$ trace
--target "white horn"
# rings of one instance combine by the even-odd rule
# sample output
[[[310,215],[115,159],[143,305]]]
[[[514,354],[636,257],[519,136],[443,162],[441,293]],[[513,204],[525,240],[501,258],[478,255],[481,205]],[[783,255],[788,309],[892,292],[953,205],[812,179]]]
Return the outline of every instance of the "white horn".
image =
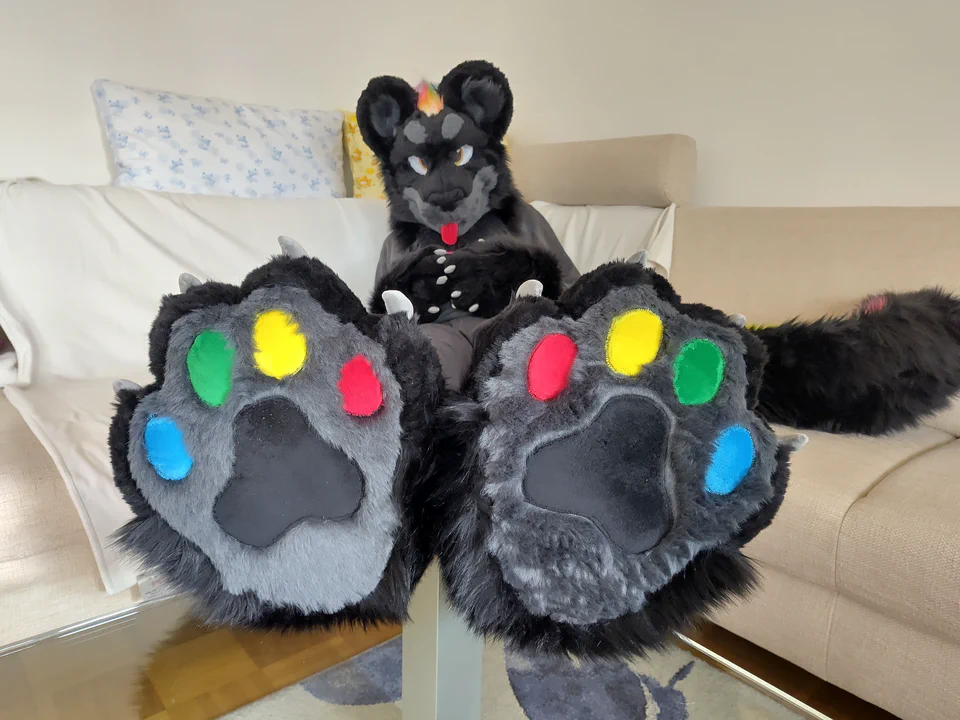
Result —
[[[629,258],[628,258],[627,262],[640,264],[644,267],[646,267],[648,258],[648,251],[645,249],[639,251]]]
[[[730,315],[730,319],[735,326],[743,329],[746,325],[746,319],[745,315],[741,314],[735,314],[731,316]]]
[[[412,320],[414,316],[414,308],[411,300],[398,290],[387,290],[382,293],[382,298],[388,314],[393,314],[402,313]]]
[[[283,255],[294,259],[308,256],[307,253],[303,247],[295,240],[286,236],[279,236],[278,241]]]
[[[138,391],[142,388],[140,385],[132,381],[124,379],[117,379],[112,384],[113,390],[116,395],[123,391]]]
[[[795,452],[801,449],[807,445],[809,441],[809,436],[805,434],[797,434],[783,439],[782,444],[791,448],[792,452]]]
[[[198,286],[203,284],[201,280],[195,276],[189,273],[182,273],[179,277],[178,281],[180,293],[186,292],[189,288]]]
[[[536,298],[541,297],[543,290],[543,283],[535,279],[531,279],[523,282],[517,290],[516,295],[517,298],[530,297]]]

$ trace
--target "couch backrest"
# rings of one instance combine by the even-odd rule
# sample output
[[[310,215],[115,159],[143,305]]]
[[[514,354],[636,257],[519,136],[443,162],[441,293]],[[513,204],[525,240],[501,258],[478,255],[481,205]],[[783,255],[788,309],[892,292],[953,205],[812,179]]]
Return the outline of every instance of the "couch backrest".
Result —
[[[687,204],[692,197],[696,175],[697,149],[692,137],[676,134],[658,135],[534,145],[511,145],[509,153],[511,165],[517,186],[528,200],[539,200],[562,205],[612,205],[662,207]]]
[[[960,294],[960,207],[946,208],[678,208],[676,217],[671,281],[686,300],[704,302],[730,313],[744,313],[751,324],[775,324],[794,317],[813,319],[824,314],[848,312],[865,295],[881,290],[906,291],[936,284]],[[960,435],[960,402],[951,412],[931,423]]]

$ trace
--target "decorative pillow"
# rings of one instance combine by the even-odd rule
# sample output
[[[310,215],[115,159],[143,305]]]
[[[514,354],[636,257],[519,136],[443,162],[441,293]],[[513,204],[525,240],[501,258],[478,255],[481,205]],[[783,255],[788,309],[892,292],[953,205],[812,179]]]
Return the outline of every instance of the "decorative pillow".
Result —
[[[119,174],[113,184],[168,192],[255,197],[345,197],[343,170],[342,133],[343,114],[337,111],[285,110],[271,106],[241,104],[217,98],[199,97],[135,88],[100,79],[91,86]]]
[[[386,197],[376,158],[361,136],[357,125],[356,112],[345,114],[343,130],[346,153],[349,160],[353,182],[353,197],[376,198],[385,201]]]

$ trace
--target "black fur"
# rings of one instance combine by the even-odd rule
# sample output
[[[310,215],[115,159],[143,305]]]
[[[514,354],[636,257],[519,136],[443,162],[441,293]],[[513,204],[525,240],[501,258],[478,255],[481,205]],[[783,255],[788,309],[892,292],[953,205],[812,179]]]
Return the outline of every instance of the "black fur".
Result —
[[[358,124],[364,141],[381,161],[388,156],[402,121],[412,115],[416,107],[417,98],[416,91],[407,83],[401,79],[388,76],[380,76],[370,80],[366,90],[359,99],[357,107]]]
[[[740,531],[733,541],[736,546],[741,548],[753,539],[770,525],[780,508],[785,497],[789,481],[790,467],[790,459],[793,449],[790,445],[782,445],[778,447],[776,459],[777,463],[777,469],[771,480],[774,490],[774,496],[768,501],[762,505],[760,509],[741,526]]]
[[[426,310],[432,306],[442,307],[451,301],[451,293],[454,288],[462,294],[455,300],[458,308],[467,309],[476,304],[480,307],[473,315],[484,318],[494,317],[508,305],[518,287],[526,280],[535,279],[542,283],[544,297],[558,297],[562,288],[560,268],[555,258],[547,251],[538,247],[528,247],[510,237],[502,237],[456,251],[449,255],[447,265],[438,264],[434,249],[429,247],[409,252],[377,282],[370,300],[370,307],[375,312],[384,313],[383,292],[390,289],[400,289],[412,302],[420,317],[420,322],[431,322],[436,318]],[[451,264],[457,267],[457,276],[454,283],[438,285],[436,281]]]
[[[115,482],[135,516],[117,535],[117,542],[160,573],[175,588],[195,595],[201,614],[211,623],[266,628],[328,627],[346,624],[368,625],[404,621],[411,592],[434,555],[433,537],[423,530],[433,526],[421,516],[429,511],[427,472],[436,439],[434,428],[445,389],[437,357],[428,341],[419,334],[412,336],[389,331],[390,325],[407,321],[397,316],[376,317],[367,314],[360,302],[331,270],[315,259],[279,257],[251,273],[239,287],[212,282],[188,289],[183,295],[165,297],[151,333],[150,358],[156,381],[145,389],[119,391],[109,434],[109,445]],[[402,388],[404,407],[400,420],[404,435],[394,488],[395,505],[401,512],[401,523],[391,557],[376,589],[362,601],[335,614],[305,613],[295,608],[272,606],[249,593],[240,596],[227,593],[214,566],[197,547],[177,533],[150,507],[133,480],[128,459],[129,427],[135,408],[143,397],[160,387],[170,334],[176,320],[195,310],[212,305],[239,303],[255,289],[273,285],[306,288],[325,309],[382,343],[390,367]]]
[[[518,287],[527,279],[536,279],[543,283],[543,296],[557,298],[561,291],[561,274],[557,260],[544,249],[527,247],[509,238],[502,238],[479,246],[475,245],[454,253],[449,261],[456,263],[458,272],[463,272],[472,282],[457,286],[463,294],[455,300],[459,308],[468,308],[474,304],[479,304],[478,317],[494,317],[509,304]]]
[[[795,321],[754,331],[767,349],[768,359],[759,396],[759,412],[771,422],[838,433],[886,434],[916,425],[925,417],[946,407],[960,388],[960,299],[939,289],[927,289],[915,292],[887,295],[887,306],[878,312],[822,319],[809,323]]]
[[[602,265],[584,275],[559,298],[559,303],[566,314],[576,319],[580,318],[587,310],[605,297],[613,288],[643,285],[652,287],[660,298],[676,307],[680,306],[680,297],[668,281],[653,271],[645,268],[641,264],[613,261]]]
[[[452,604],[478,634],[502,639],[512,648],[592,659],[601,659],[640,655],[667,647],[674,631],[686,631],[710,611],[755,589],[758,581],[752,562],[741,553],[739,548],[768,526],[782,503],[788,482],[790,446],[782,446],[777,453],[778,466],[773,481],[775,493],[725,545],[699,554],[665,586],[651,596],[643,611],[590,625],[574,625],[531,614],[504,577],[487,544],[492,522],[492,506],[483,492],[484,481],[477,439],[488,420],[478,399],[480,389],[478,373],[500,372],[490,361],[503,342],[542,317],[565,315],[577,317],[616,287],[643,284],[653,286],[661,298],[692,315],[735,327],[725,314],[703,305],[684,305],[667,280],[638,265],[611,263],[585,275],[556,302],[543,298],[523,298],[478,334],[471,373],[460,398],[446,406],[441,422],[443,452],[435,456],[434,504],[440,513],[432,518],[439,536],[439,561]],[[748,361],[761,369],[765,353],[756,340],[747,344]]]
[[[512,119],[513,111],[513,96],[506,77],[498,68],[485,61],[466,61],[453,69],[442,80],[438,88],[439,92],[445,103],[457,110],[469,114],[477,125],[498,141],[502,141]]]

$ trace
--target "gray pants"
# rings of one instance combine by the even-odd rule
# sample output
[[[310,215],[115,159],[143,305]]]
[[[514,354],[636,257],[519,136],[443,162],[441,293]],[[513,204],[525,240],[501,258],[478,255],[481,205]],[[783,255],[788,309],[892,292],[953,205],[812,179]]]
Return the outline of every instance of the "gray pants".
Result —
[[[480,327],[487,321],[477,317],[458,317],[442,323],[437,322],[420,325],[420,329],[427,337],[437,352],[448,388],[459,391],[469,369],[474,347],[474,339]]]

